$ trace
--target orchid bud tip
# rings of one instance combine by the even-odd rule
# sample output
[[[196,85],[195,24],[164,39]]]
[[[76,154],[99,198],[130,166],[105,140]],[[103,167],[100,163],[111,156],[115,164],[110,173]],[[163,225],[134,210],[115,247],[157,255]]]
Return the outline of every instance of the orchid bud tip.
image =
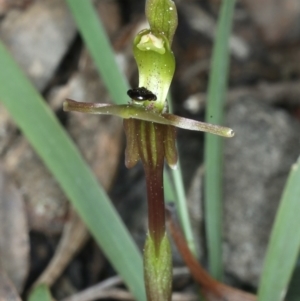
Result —
[[[231,128],[228,132],[228,137],[232,137],[236,134],[235,133]]]
[[[63,104],[63,111],[69,111],[68,105],[68,101],[64,101]]]

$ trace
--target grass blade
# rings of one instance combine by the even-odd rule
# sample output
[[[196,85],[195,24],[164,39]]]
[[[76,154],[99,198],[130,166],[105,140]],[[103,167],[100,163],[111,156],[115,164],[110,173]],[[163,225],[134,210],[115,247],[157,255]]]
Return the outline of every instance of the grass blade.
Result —
[[[281,301],[285,296],[291,276],[297,261],[300,247],[300,218],[300,203],[299,199],[300,193],[300,159],[292,166],[292,167],[286,184],[283,193],[272,231],[267,251],[261,278],[258,295],[258,301]]]
[[[195,245],[195,241],[193,235],[192,227],[187,204],[187,199],[183,181],[181,166],[180,161],[180,157],[178,154],[178,161],[176,169],[171,170],[171,173],[174,185],[174,193],[177,197],[173,200],[176,204],[177,209],[182,229],[183,229],[184,235],[189,247],[193,254],[197,257],[197,249]],[[168,97],[169,109],[170,113],[174,113],[173,108],[173,102],[171,93],[169,91]],[[177,151],[179,151],[178,144],[177,145]]]
[[[174,190],[174,185],[172,181],[170,173],[167,167],[165,167],[164,170],[164,188],[165,202],[167,203],[171,203],[175,202],[176,198],[176,194]]]
[[[0,43],[0,99],[24,134],[52,173],[86,224],[108,258],[122,277],[132,292],[138,300],[145,300],[141,255],[128,232],[117,214],[105,192],[100,187],[97,181],[84,161],[78,151],[43,100],[19,69],[1,42]]]
[[[194,240],[190,217],[189,215],[187,203],[187,199],[184,187],[183,182],[182,174],[180,166],[180,159],[178,163],[178,167],[176,170],[172,170],[172,174],[174,182],[175,189],[177,197],[176,207],[179,213],[179,216],[182,228],[188,245],[193,254],[197,257],[196,250],[195,242]]]
[[[205,215],[209,260],[209,266],[211,274],[217,279],[221,280],[223,272],[222,263],[222,244],[221,240],[222,236],[222,174],[223,148],[222,138],[209,134],[205,134],[205,179],[204,183],[205,195]],[[222,125],[223,121],[223,109],[227,84],[227,80],[229,60],[229,50],[228,45],[232,24],[233,13],[235,4],[235,0],[223,0],[217,28],[216,38],[213,51],[211,70],[208,92],[208,105],[206,111],[206,122]]]
[[[30,301],[53,301],[49,288],[45,285],[40,285],[36,287],[35,287],[31,293],[28,299]]]

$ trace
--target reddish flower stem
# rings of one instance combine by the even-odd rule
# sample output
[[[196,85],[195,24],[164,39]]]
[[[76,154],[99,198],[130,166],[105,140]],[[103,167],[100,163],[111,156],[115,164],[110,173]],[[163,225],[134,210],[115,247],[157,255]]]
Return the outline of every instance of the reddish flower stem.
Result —
[[[160,243],[165,233],[165,209],[164,204],[163,181],[163,172],[165,152],[164,141],[165,140],[166,126],[150,122],[143,121],[137,120],[139,121],[134,121],[137,127],[136,134],[137,142],[138,140],[137,146],[139,149],[139,154],[144,166],[147,186],[148,208],[148,215],[149,233],[154,242],[156,255],[158,255]]]
[[[154,168],[150,168],[147,166],[145,166],[146,181],[147,185],[148,207],[148,222],[149,232],[155,244],[156,251],[160,250],[159,249],[160,243],[165,233],[165,206],[164,202],[163,181],[163,162],[161,165]]]
[[[126,166],[131,167],[135,165],[139,158],[140,158],[143,164],[146,178],[148,205],[148,223],[149,233],[154,243],[156,256],[158,256],[161,242],[166,232],[165,219],[165,209],[163,183],[163,172],[165,155],[169,164],[175,165],[177,160],[177,154],[175,144],[175,131],[173,127],[146,121],[131,119],[124,120],[124,126],[127,138],[126,156]]]

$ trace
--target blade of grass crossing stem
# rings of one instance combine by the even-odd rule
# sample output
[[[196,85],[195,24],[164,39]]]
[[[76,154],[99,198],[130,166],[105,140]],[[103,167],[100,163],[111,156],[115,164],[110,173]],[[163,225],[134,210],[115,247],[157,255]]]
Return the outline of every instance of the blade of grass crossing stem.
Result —
[[[165,167],[164,174],[164,183],[165,199],[167,203],[171,203],[175,202],[177,211],[181,222],[181,226],[183,230],[190,249],[196,257],[197,255],[196,248],[190,221],[186,199],[185,191],[184,191],[181,171],[180,168],[173,170],[169,171]]]
[[[204,185],[205,191],[205,211],[206,231],[208,243],[209,265],[211,274],[217,279],[221,280],[223,275],[221,242],[222,222],[222,168],[223,154],[222,138],[209,134],[205,134],[205,181]],[[226,91],[229,60],[229,54],[228,43],[232,26],[232,22],[235,0],[223,0],[219,17],[215,42],[213,52],[208,92],[208,103],[206,111],[206,122],[217,124],[222,124],[223,120],[223,105]]]
[[[277,214],[276,215],[275,220],[267,250],[266,256],[260,282],[258,296],[258,301],[280,301],[284,299],[287,288],[297,261],[300,247],[300,218],[300,159],[299,159],[292,167],[286,184],[283,193]]]
[[[121,72],[116,62],[114,52],[111,46],[102,24],[93,6],[92,1],[88,0],[83,1],[81,0],[66,0],[82,37],[85,43],[108,90],[113,100],[117,104],[124,104],[129,100],[126,92],[128,89],[128,84],[124,76]],[[98,102],[102,102],[100,98]]]
[[[190,250],[191,250],[193,254],[197,257],[197,255],[195,243],[192,230],[190,218],[188,210],[186,195],[183,183],[181,168],[177,168],[176,170],[172,170],[172,172],[174,183],[175,189],[177,196],[177,201],[176,203],[182,228],[187,242]],[[180,163],[180,159],[178,163],[179,165]]]
[[[169,201],[170,203],[175,202],[175,201],[177,198],[174,188],[174,184],[171,179],[170,174],[165,166],[164,171],[164,192],[165,200],[168,204]]]
[[[178,160],[176,169],[171,170],[171,173],[174,185],[174,188],[177,196],[175,200],[176,205],[179,215],[180,222],[187,242],[189,247],[193,254],[197,257],[197,251],[194,238],[189,214],[186,195],[183,180],[181,166],[180,161],[180,157],[178,154]],[[169,109],[170,113],[173,113],[173,105],[172,96],[169,91],[168,96]],[[179,152],[178,145],[176,142],[177,151]]]
[[[17,66],[0,41],[0,99],[15,121],[56,179],[97,241],[112,264],[122,277],[132,292],[138,300],[145,300],[142,266],[142,258],[136,246],[106,194],[99,185],[96,179],[82,158],[75,146],[62,128],[53,114],[36,91]]]
[[[53,301],[49,288],[45,285],[40,285],[36,287],[35,287],[32,292],[31,292],[28,300],[31,301]]]

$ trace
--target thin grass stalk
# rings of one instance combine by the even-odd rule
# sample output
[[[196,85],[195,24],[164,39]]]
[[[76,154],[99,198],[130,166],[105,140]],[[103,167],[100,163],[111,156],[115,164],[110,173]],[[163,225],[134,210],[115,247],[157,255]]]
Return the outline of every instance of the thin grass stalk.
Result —
[[[173,183],[171,175],[167,167],[165,167],[164,170],[163,179],[164,177],[164,188],[165,202],[167,203],[172,202],[173,204],[177,198],[177,196],[175,192],[174,183]]]
[[[204,183],[205,195],[205,219],[209,261],[209,268],[211,273],[214,278],[221,280],[223,275],[222,256],[222,197],[223,193],[222,189],[223,165],[223,139],[210,134],[205,134],[205,179]],[[229,52],[228,45],[232,24],[235,0],[224,0],[222,3],[217,29],[216,38],[213,50],[211,69],[208,91],[208,102],[206,112],[206,122],[217,124],[223,124],[223,110],[227,83],[229,59]]]
[[[183,230],[185,238],[192,253],[197,257],[197,250],[194,239],[190,217],[188,209],[187,198],[184,186],[181,165],[180,160],[180,156],[178,156],[177,168],[172,170],[171,173],[174,185],[175,192],[177,197],[173,200],[176,204],[176,207],[178,211],[178,215],[180,220],[181,226]],[[170,113],[173,113],[172,97],[170,92],[168,96],[169,103],[169,107]],[[177,148],[178,150],[178,145],[176,142]]]

